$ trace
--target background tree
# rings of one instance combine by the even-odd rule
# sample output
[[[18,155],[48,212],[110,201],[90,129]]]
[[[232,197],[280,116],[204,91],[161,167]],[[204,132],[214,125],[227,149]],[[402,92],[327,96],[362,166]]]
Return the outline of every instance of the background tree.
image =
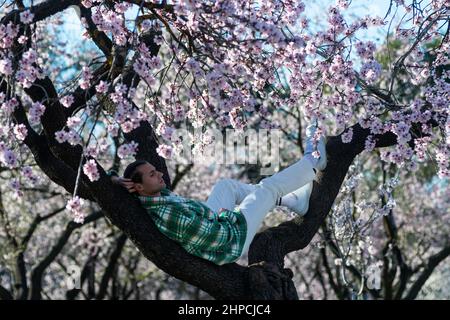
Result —
[[[387,18],[362,17],[352,20],[345,14],[351,10],[349,1],[339,1],[328,9],[326,26],[317,31],[305,17],[305,5],[297,1],[269,1],[259,4],[230,1],[46,1],[36,2],[6,1],[2,7],[0,50],[2,140],[0,147],[2,166],[11,169],[23,167],[29,157],[48,178],[73,196],[67,205],[75,221],[68,224],[64,236],[100,215],[121,231],[109,238],[100,233],[101,241],[113,239],[100,291],[96,291],[92,275],[98,251],[86,249],[84,280],[91,284],[86,297],[105,297],[105,285],[115,272],[114,266],[128,238],[148,260],[167,273],[201,289],[214,298],[253,298],[298,299],[291,269],[285,268],[285,256],[306,247],[322,225],[325,245],[321,247],[322,266],[312,276],[325,287],[330,286],[338,298],[354,297],[358,294],[380,296],[364,285],[368,264],[376,260],[364,256],[364,249],[371,251],[368,233],[380,231],[373,224],[382,220],[388,235],[383,251],[384,297],[389,298],[414,298],[428,276],[448,254],[448,237],[431,244],[441,249],[411,271],[400,249],[397,222],[393,219],[395,204],[394,190],[405,173],[419,165],[425,150],[430,150],[432,159],[436,161],[439,179],[448,178],[449,131],[448,102],[448,35],[448,2],[432,1],[428,3],[392,1],[387,11],[402,10],[406,13],[396,27],[395,36],[405,39],[405,51],[398,57],[388,55],[385,82],[379,80],[383,73],[373,43],[361,40],[358,32],[369,27],[389,26]],[[112,185],[103,168],[120,168],[129,157],[148,160],[161,170],[168,187],[180,180],[171,179],[164,158],[174,157],[180,149],[180,139],[160,142],[156,134],[166,139],[174,129],[184,126],[188,128],[277,128],[276,117],[282,111],[297,116],[297,142],[301,140],[301,119],[319,117],[321,131],[328,133],[327,151],[329,160],[326,170],[319,174],[313,188],[308,213],[304,219],[296,218],[267,229],[257,235],[250,249],[248,265],[234,264],[218,266],[190,255],[159,232],[139,204],[120,187]],[[71,81],[61,87],[62,67],[51,63],[52,54],[42,55],[45,43],[41,38],[57,14],[75,6],[90,39],[99,50]],[[17,297],[42,298],[42,275],[48,261],[37,265],[31,273],[31,286],[29,290],[18,280]],[[373,190],[380,186],[379,194],[361,195],[355,184],[363,174]],[[326,260],[332,249],[343,276],[332,281],[332,270]],[[194,139],[194,149],[199,150],[209,142],[206,134]],[[436,206],[443,226],[448,219],[448,206]],[[372,153],[370,172],[360,163],[366,153]],[[20,194],[22,184],[11,179],[11,188]],[[175,173],[182,174],[191,166],[186,164],[175,168]],[[310,279],[299,270],[303,285],[309,286]],[[113,280],[111,297],[121,297]],[[23,168],[22,175],[29,178],[34,172]],[[437,199],[446,199],[439,189],[433,196]],[[393,147],[381,151],[375,163],[372,156],[384,147]],[[411,277],[418,277],[410,288],[406,288]],[[330,279],[325,285],[323,268]],[[4,287],[1,295],[12,295]],[[131,11],[135,18],[126,20]],[[345,278],[346,269],[353,275]],[[13,238],[7,230],[4,237]],[[434,46],[426,46],[433,39]]]

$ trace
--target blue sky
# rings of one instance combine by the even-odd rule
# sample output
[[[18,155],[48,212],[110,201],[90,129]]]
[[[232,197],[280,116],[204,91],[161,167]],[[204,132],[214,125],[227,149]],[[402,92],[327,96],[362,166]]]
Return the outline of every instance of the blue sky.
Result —
[[[90,49],[96,49],[95,45],[89,40],[83,39],[82,35],[84,31],[77,14],[73,8],[70,8],[63,13],[64,26],[60,27],[59,38],[68,42],[67,52],[72,52],[80,54],[83,50]],[[353,0],[349,8],[343,12],[347,22],[350,23],[357,17],[362,17],[367,15],[383,17],[385,16],[389,7],[390,0],[374,0],[370,1],[360,0]],[[327,18],[326,8],[336,3],[336,0],[305,0],[306,8],[304,15],[311,21],[310,25],[322,29],[326,28]],[[359,30],[356,35],[359,40],[370,40],[378,44],[385,42],[385,38],[388,30],[388,26],[381,27],[373,27],[366,30]],[[134,20],[136,16],[137,6],[134,6],[134,10],[129,10],[126,15],[126,19]],[[400,18],[404,14],[403,10],[399,9],[390,30],[394,29]],[[395,5],[389,17],[393,16],[395,9]],[[69,78],[71,74],[67,73],[65,79]],[[424,3],[430,1],[426,0]]]
[[[62,19],[65,23],[59,27],[59,39],[67,41],[66,52],[80,55],[85,50],[93,49],[97,50],[96,46],[90,40],[82,38],[82,35],[85,31],[81,24],[75,9],[70,8],[62,13]],[[344,15],[348,23],[353,22],[356,17],[362,17],[367,15],[385,17],[391,0],[375,0],[371,1],[357,0],[351,2],[350,8],[344,11]],[[306,8],[304,15],[310,20],[310,26],[316,26],[320,29],[325,29],[327,17],[326,8],[336,3],[336,0],[305,0]],[[378,44],[384,43],[387,34],[388,26],[382,28],[378,27],[373,27],[366,30],[361,30],[356,33],[359,40],[370,40]],[[133,10],[129,10],[126,15],[126,19],[134,20],[137,12],[137,5]],[[62,76],[63,80],[68,80],[74,76],[73,72],[69,71]],[[398,21],[404,12],[399,10],[397,17],[394,21]],[[56,62],[64,65],[66,61],[62,60]],[[390,16],[391,18],[394,11],[393,9]],[[394,22],[393,26],[397,25]],[[358,64],[357,58],[355,61]],[[352,59],[356,58],[352,56]]]
[[[346,13],[346,17],[350,17],[351,22],[351,16],[364,16],[369,13],[373,16],[377,16],[384,17],[389,7],[390,0],[374,0],[370,1],[360,0],[353,0],[350,7]],[[326,12],[323,10],[330,5],[335,3],[335,0],[309,0],[304,2],[306,3],[306,16],[311,20],[312,24],[317,24],[326,23]],[[81,40],[81,35],[83,31],[78,18],[73,9],[68,9],[64,14],[65,25],[64,26],[64,32],[69,39],[76,39]],[[363,35],[377,42],[383,41],[382,36],[387,29],[383,30],[372,28]],[[136,14],[136,10],[130,10],[131,12],[126,17],[130,19],[134,18]],[[400,11],[397,15],[398,17],[404,12]]]

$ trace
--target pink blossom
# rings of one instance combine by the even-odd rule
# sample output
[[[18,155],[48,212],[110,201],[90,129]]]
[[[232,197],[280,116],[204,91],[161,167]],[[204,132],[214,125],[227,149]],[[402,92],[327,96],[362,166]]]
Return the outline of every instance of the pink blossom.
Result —
[[[91,0],[82,0],[81,2],[83,6],[87,8],[91,8],[93,5],[93,1]]]
[[[9,184],[10,187],[13,191],[14,189],[15,194],[17,197],[21,197],[23,196],[23,192],[19,189],[21,189],[21,185],[19,180],[17,179],[12,179]]]
[[[21,171],[22,175],[33,185],[37,184],[39,182],[39,178],[38,176],[34,174],[33,170],[30,166],[26,166],[21,169]]]
[[[29,110],[29,117],[30,123],[34,124],[38,124],[40,121],[40,120],[46,109],[46,108],[42,103],[38,102],[33,102]]]
[[[137,151],[137,147],[138,147],[137,143],[133,141],[129,142],[131,143],[126,144],[122,144],[118,149],[117,153],[119,158],[123,159],[129,157],[134,157]]]
[[[119,127],[117,125],[113,124],[109,124],[107,128],[108,128],[108,131],[112,137],[116,137],[118,134]]]
[[[368,60],[373,59],[373,55],[375,51],[376,47],[374,42],[369,41],[367,42],[357,42],[356,45],[356,49],[359,56],[364,59]]]
[[[156,133],[164,138],[168,140],[170,140],[173,132],[174,132],[175,129],[163,123],[161,123],[157,126],[156,131]]]
[[[343,9],[347,9],[349,6],[349,1],[347,0],[337,0],[336,2],[339,8]]]
[[[85,90],[89,88],[90,84],[90,80],[91,80],[93,76],[89,68],[90,67],[84,66],[82,69],[81,79],[79,81],[80,88]]]
[[[68,118],[66,124],[69,129],[76,129],[76,128],[81,122],[81,118],[80,118],[77,116],[73,116]]]
[[[120,127],[124,133],[128,133],[132,131],[132,130],[136,128],[135,127],[134,123],[131,121],[126,121],[122,123]]]
[[[16,155],[12,150],[6,149],[0,153],[0,160],[3,165],[11,169],[15,168],[18,164],[18,160]]]
[[[381,121],[378,117],[371,117],[369,121],[369,123],[370,129],[372,134],[382,134],[384,130],[383,124]]]
[[[349,128],[341,135],[341,139],[343,143],[350,143],[352,141],[353,135],[353,128]]]
[[[25,24],[29,24],[33,21],[34,17],[34,14],[31,13],[30,10],[26,10],[20,13],[20,21]]]
[[[55,132],[55,138],[59,143],[63,143],[66,142],[68,137],[67,136],[67,132],[63,130]]]
[[[436,151],[436,160],[438,164],[438,176],[443,179],[446,178],[450,177],[449,163],[450,159],[450,149],[449,147],[445,145],[441,145]]]
[[[320,154],[321,155],[319,150],[316,150],[312,152],[312,156],[317,159],[320,158]]]
[[[81,144],[82,140],[81,136],[74,130],[72,128],[70,131],[66,133],[67,142],[71,145],[73,146]]]
[[[25,44],[27,42],[28,38],[28,37],[23,35],[18,38],[18,43],[23,44]]]
[[[95,160],[90,160],[86,162],[86,163],[83,167],[83,171],[86,176],[88,176],[88,177],[91,182],[96,181],[98,180],[100,176],[97,168],[97,164],[96,164]]]
[[[370,61],[365,63],[362,67],[360,71],[360,72],[362,76],[368,83],[372,83],[374,82],[380,77],[381,73],[381,65],[377,62],[374,60],[370,60]]]
[[[173,153],[173,149],[171,146],[163,144],[160,144],[156,150],[158,154],[162,157],[166,159],[171,159]]]
[[[365,143],[365,151],[369,152],[373,151],[376,145],[375,140],[374,142],[374,137],[371,135],[369,135],[366,140]]]
[[[6,101],[2,103],[1,108],[6,114],[7,115],[11,115],[19,104],[16,98],[12,98],[12,99]]]
[[[7,76],[11,75],[13,73],[12,64],[11,60],[7,58],[5,59],[0,59],[0,73],[1,73]]]
[[[32,176],[33,175],[33,171],[31,167],[30,166],[26,166],[22,168],[21,171],[24,176],[28,178]]]
[[[72,105],[74,101],[74,97],[72,95],[69,95],[65,96],[60,99],[60,103],[66,108],[68,108]]]
[[[104,93],[106,93],[108,89],[108,85],[109,86],[107,82],[101,81],[100,81],[98,85],[95,87],[97,92],[101,94]]]
[[[0,48],[7,49],[8,49],[13,45],[13,41],[17,35],[19,30],[19,26],[10,21],[6,26],[4,24],[0,24]]]
[[[18,140],[22,141],[25,140],[26,137],[28,132],[26,126],[23,124],[19,124],[15,125],[13,130],[15,135],[16,136]]]
[[[408,142],[411,138],[411,136],[409,132],[410,128],[410,126],[404,122],[402,121],[398,123],[396,123],[394,124],[391,130],[391,131],[397,135],[397,139],[400,144],[403,144]]]
[[[84,200],[80,198],[77,196],[75,196],[67,202],[66,207],[66,209],[70,211],[72,213],[74,220],[74,222],[79,223],[83,223],[86,216],[86,214],[83,207],[84,205]]]

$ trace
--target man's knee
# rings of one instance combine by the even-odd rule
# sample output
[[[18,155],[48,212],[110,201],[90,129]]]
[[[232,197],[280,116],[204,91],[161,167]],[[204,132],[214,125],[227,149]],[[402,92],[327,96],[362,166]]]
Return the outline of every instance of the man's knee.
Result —
[[[268,191],[276,198],[277,198],[281,196],[281,191],[279,187],[274,183],[270,179],[270,177],[268,177],[263,179],[259,182],[259,186],[264,189]]]
[[[216,185],[218,186],[225,187],[233,187],[234,185],[234,180],[229,178],[221,178],[221,179],[217,181]]]

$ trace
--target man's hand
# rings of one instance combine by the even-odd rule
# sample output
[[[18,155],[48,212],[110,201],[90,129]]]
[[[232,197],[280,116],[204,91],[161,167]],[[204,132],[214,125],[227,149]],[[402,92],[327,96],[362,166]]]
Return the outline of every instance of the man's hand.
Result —
[[[120,185],[125,188],[131,193],[136,192],[135,186],[133,181],[130,179],[125,178],[121,177],[114,176],[111,178],[113,183],[116,184]]]

